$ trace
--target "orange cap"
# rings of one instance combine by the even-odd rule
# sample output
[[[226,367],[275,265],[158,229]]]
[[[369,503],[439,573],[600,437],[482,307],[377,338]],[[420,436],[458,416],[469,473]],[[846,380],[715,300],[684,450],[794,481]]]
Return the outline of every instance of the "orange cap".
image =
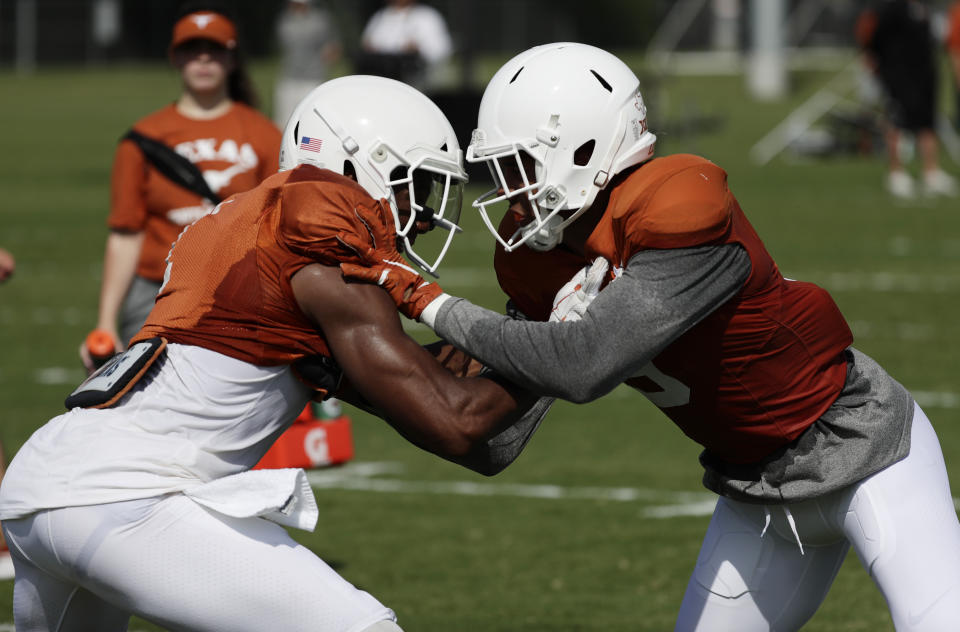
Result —
[[[86,338],[85,343],[88,351],[92,357],[104,357],[112,355],[115,350],[113,339],[110,334],[102,330],[97,329],[90,332]]]
[[[221,14],[209,11],[198,11],[187,15],[182,18],[174,25],[172,39],[170,45],[170,51],[187,41],[195,39],[204,39],[213,41],[231,50],[236,47],[236,29],[232,21]]]

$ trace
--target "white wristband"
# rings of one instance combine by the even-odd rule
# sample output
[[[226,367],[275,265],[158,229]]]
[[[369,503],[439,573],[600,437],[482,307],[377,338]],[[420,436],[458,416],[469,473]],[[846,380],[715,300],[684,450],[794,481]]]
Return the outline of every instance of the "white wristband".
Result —
[[[443,303],[448,299],[453,298],[446,293],[442,293],[429,303],[420,314],[419,321],[433,329],[438,312]]]

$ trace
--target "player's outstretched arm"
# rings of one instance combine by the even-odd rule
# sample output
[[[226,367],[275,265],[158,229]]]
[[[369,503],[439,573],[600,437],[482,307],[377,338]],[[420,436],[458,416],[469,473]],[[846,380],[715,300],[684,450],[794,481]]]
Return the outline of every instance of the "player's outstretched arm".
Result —
[[[345,282],[338,268],[312,264],[298,271],[290,281],[301,309],[324,333],[333,355],[354,389],[403,436],[420,447],[458,463],[466,464],[486,448],[486,442],[512,426],[538,401],[536,397],[505,381],[486,377],[455,377],[433,355],[404,333],[394,305],[387,293],[374,284]]]
[[[577,319],[566,318],[566,322],[517,321],[457,298],[447,298],[435,312],[430,305],[420,318],[440,336],[466,351],[511,380],[538,392],[580,403],[595,400],[641,370],[658,352],[738,292],[752,269],[746,251],[736,244],[695,248],[647,250],[632,257],[621,276],[599,292],[587,307],[566,310],[568,315],[576,313]],[[561,294],[555,306],[560,312],[564,308]]]

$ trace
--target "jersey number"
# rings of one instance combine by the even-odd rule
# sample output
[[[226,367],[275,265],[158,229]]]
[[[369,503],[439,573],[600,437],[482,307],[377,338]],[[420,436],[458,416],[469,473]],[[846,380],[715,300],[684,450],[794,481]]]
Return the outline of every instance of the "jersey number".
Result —
[[[661,409],[686,405],[690,402],[690,388],[675,378],[664,374],[651,361],[633,378],[645,378],[645,382],[653,383],[646,388],[642,386],[633,386],[642,393],[654,404]]]

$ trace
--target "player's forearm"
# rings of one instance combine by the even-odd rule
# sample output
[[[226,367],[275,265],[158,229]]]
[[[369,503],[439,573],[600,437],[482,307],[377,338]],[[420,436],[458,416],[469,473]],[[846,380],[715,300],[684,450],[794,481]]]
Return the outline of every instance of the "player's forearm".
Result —
[[[435,454],[458,462],[484,445],[487,439],[513,424],[537,399],[516,387],[485,377],[458,379],[443,387],[421,389],[417,396],[417,401],[400,406],[391,405],[387,411],[381,404],[381,415],[401,434],[422,448]]]
[[[399,413],[392,414],[375,406],[358,392],[346,378],[335,396],[387,421],[397,432],[422,449],[479,473],[489,476],[497,474],[517,458],[553,403],[552,398],[535,398],[530,394],[517,391],[511,395],[491,390],[487,401],[479,387],[484,382],[471,382],[467,385],[472,394],[470,400],[460,400],[467,405],[427,406],[421,415],[401,404]],[[509,402],[511,397],[516,404],[501,408],[482,403],[488,401],[498,405]],[[488,375],[486,379],[496,381],[496,376]],[[511,386],[500,384],[508,391]],[[481,395],[481,400],[472,399]]]
[[[458,381],[452,386],[439,383],[432,385],[444,392],[457,393],[453,401],[431,402],[421,416],[413,415],[406,405],[399,406],[400,414],[393,416],[375,407],[361,395],[348,379],[343,379],[336,396],[370,413],[385,419],[403,436],[427,451],[486,476],[492,476],[503,470],[518,457],[553,403],[552,398],[536,398],[484,369],[483,365],[445,341],[438,341],[424,347],[451,375],[460,378],[476,378],[483,372],[485,380]]]
[[[629,373],[622,363],[625,358],[610,343],[610,339],[600,335],[595,310],[589,311],[583,320],[573,323],[547,323],[514,320],[461,299],[454,299],[446,302],[441,308],[435,323],[437,333],[478,358],[504,376],[541,394],[579,402],[591,401],[611,390],[622,380],[620,376]]]
[[[454,376],[428,351],[403,334],[396,322],[397,331],[381,326],[343,328],[330,334],[331,347],[353,389],[361,397],[365,408],[385,419],[401,434],[424,449],[445,457],[467,454],[478,444],[516,420],[537,398],[518,387],[493,376],[463,378]]]

